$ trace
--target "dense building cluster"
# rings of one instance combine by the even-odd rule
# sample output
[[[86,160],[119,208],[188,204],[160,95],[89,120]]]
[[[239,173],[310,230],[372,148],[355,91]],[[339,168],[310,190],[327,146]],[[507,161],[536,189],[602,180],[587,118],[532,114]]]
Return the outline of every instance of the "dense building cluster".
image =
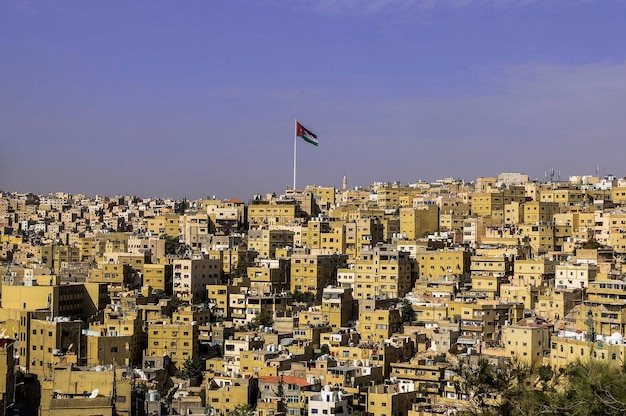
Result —
[[[349,189],[345,177],[342,188],[312,186],[280,195],[256,195],[248,202],[232,199],[175,200],[126,196],[1,193],[0,206],[1,307],[0,312],[0,416],[39,396],[39,415],[140,415],[187,414],[281,416],[344,416],[360,412],[369,416],[419,416],[436,413],[451,414],[470,405],[472,397],[459,386],[459,367],[482,358],[501,364],[514,361],[557,368],[588,357],[621,367],[626,350],[626,265],[626,178],[583,176],[560,182],[529,181],[527,174],[504,173],[495,178],[482,177],[471,183],[453,179],[408,184],[380,183]]]

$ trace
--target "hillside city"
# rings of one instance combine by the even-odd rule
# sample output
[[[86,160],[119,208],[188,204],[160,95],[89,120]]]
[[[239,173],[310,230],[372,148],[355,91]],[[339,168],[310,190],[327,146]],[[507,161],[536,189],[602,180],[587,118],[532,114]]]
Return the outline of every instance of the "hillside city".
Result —
[[[252,195],[249,201],[210,198],[194,200],[123,196],[99,196],[2,192],[0,202],[1,307],[0,312],[0,414],[79,415],[386,416],[448,415],[502,400],[500,392],[480,392],[467,370],[485,364],[501,369],[524,365],[551,371],[591,358],[614,368],[623,367],[626,350],[626,178],[586,175],[560,180],[531,181],[525,173],[503,173],[469,182],[452,178],[407,184],[384,182],[349,188],[346,176],[340,189],[330,186],[309,186],[301,190],[288,189],[284,194]]]

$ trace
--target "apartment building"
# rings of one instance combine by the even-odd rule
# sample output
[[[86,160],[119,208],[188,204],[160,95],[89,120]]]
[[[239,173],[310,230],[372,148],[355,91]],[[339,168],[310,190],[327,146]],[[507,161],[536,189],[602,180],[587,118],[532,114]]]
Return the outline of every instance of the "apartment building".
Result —
[[[377,297],[400,298],[410,291],[412,287],[412,270],[413,261],[409,258],[409,253],[395,250],[384,246],[377,246],[371,250],[362,252],[360,257],[354,261],[355,277],[355,284],[354,299],[372,299]]]

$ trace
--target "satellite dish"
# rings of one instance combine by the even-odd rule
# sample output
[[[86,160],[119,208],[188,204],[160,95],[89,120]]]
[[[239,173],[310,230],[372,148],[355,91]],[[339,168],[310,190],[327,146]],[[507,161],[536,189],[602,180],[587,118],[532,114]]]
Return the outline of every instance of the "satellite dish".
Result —
[[[89,398],[95,398],[97,397],[99,393],[99,389],[94,389],[90,395]]]
[[[72,346],[73,348],[73,343],[71,343],[68,347],[67,351],[68,353],[71,352]]]

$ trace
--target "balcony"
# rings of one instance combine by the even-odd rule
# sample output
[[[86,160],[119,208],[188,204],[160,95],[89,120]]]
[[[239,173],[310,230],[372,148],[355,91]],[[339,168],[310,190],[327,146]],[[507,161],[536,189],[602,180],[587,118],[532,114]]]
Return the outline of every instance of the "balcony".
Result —
[[[468,331],[482,331],[484,327],[484,323],[483,321],[475,320],[464,320],[462,321],[461,322],[461,330]]]

